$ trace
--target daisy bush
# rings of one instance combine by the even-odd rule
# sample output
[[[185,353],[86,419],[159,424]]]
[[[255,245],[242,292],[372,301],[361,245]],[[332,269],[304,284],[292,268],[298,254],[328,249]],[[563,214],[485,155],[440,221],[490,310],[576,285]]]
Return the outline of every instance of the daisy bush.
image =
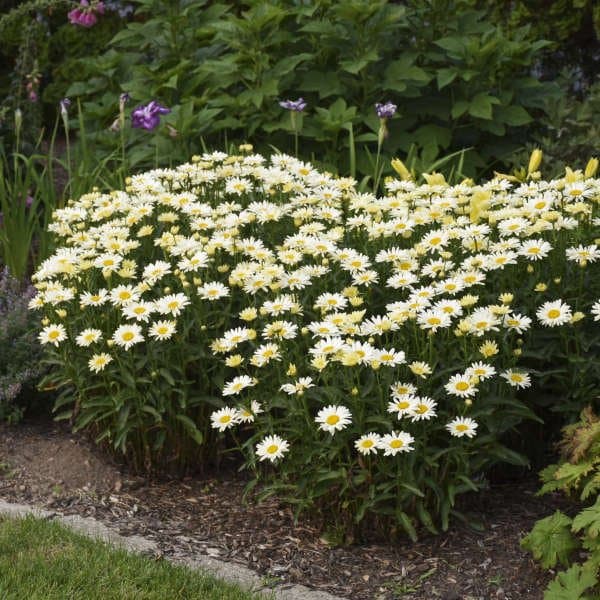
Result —
[[[568,171],[561,180],[516,182],[500,177],[478,186],[469,180],[451,187],[440,174],[427,175],[423,185],[410,180],[388,180],[384,197],[359,192],[353,179],[331,177],[292,157],[211,153],[171,170],[157,170],[130,178],[125,191],[90,193],[55,213],[52,229],[60,241],[57,252],[42,264],[34,279],[39,293],[31,303],[45,318],[40,340],[50,350],[55,385],[65,390],[57,404],[80,427],[90,427],[141,468],[168,461],[189,465],[210,457],[219,439],[242,450],[266,493],[276,493],[301,508],[318,507],[334,526],[349,529],[367,517],[389,519],[414,538],[419,524],[433,531],[447,527],[458,494],[482,487],[487,468],[498,462],[526,463],[522,456],[502,443],[505,434],[527,419],[536,419],[536,406],[524,395],[537,379],[562,391],[555,403],[563,405],[574,382],[587,393],[576,402],[589,402],[595,391],[586,383],[598,375],[596,365],[583,374],[580,366],[597,352],[600,287],[598,283],[600,181],[590,173]]]

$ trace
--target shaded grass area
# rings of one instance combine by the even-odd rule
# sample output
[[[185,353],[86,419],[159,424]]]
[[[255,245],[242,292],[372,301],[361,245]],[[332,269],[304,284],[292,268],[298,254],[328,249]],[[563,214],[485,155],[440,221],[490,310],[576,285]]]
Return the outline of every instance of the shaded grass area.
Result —
[[[243,600],[258,600],[259,596],[195,571],[127,552],[74,533],[57,523],[28,517],[23,519],[0,518],[0,599],[5,600],[77,600],[81,599],[124,600],[160,599]]]

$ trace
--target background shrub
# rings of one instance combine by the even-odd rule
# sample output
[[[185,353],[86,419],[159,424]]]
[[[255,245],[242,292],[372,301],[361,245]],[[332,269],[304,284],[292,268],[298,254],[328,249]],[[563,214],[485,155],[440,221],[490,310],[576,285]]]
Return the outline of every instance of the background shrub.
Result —
[[[83,78],[69,88],[68,94],[82,98],[85,117],[91,121],[99,144],[114,145],[115,134],[106,131],[117,115],[119,93],[128,92],[137,104],[156,97],[174,110],[167,118],[173,138],[164,130],[156,136],[161,155],[180,162],[199,149],[200,137],[211,147],[223,147],[229,140],[252,141],[261,152],[272,146],[290,152],[292,132],[289,116],[277,101],[302,96],[309,102],[299,124],[303,156],[337,172],[372,176],[379,123],[373,104],[390,100],[399,106],[397,116],[388,123],[389,135],[383,144],[386,157],[411,152],[418,170],[427,170],[440,157],[469,147],[461,165],[466,176],[502,166],[522,141],[526,127],[543,114],[543,98],[560,96],[558,86],[532,77],[531,71],[546,43],[532,36],[528,27],[507,27],[491,19],[490,9],[478,8],[475,2],[439,0],[429,3],[356,0],[340,3],[323,0],[313,4],[254,1],[235,5],[199,0],[184,3],[136,1],[136,19],[114,37],[108,51],[98,58],[79,61]],[[143,148],[135,131],[129,141],[131,163],[147,166],[153,158],[153,148]]]
[[[28,310],[28,304],[36,291],[31,287],[25,288],[9,274],[7,268],[1,268],[0,273],[0,419],[13,423],[19,420],[32,402],[36,385],[45,369],[42,363],[42,350],[37,339],[39,321],[35,315]]]

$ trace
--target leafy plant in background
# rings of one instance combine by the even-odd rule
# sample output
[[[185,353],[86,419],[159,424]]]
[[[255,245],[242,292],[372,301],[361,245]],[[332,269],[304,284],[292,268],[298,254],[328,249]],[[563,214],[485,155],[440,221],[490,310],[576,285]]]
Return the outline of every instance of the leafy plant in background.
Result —
[[[12,423],[19,420],[28,406],[37,383],[45,368],[42,364],[42,349],[37,339],[39,320],[28,309],[28,304],[35,293],[34,287],[24,288],[20,282],[9,274],[9,270],[5,267],[0,270],[0,419]]]
[[[530,141],[523,152],[517,153],[510,162],[514,164],[521,164],[527,152],[536,146],[544,148],[544,156],[545,172],[556,175],[564,171],[565,167],[569,165],[574,166],[581,164],[585,157],[592,155],[599,150],[597,141],[600,135],[600,125],[598,117],[600,113],[600,81],[589,87],[588,91],[581,99],[575,96],[564,96],[560,98],[550,99],[546,102],[546,109],[547,117],[535,127],[531,134]],[[565,88],[574,80],[574,75],[564,72],[560,81]]]
[[[560,571],[546,589],[544,596],[545,600],[574,600],[596,597],[600,591],[600,417],[589,407],[583,410],[577,423],[565,427],[561,444],[562,458],[559,464],[551,465],[541,472],[542,485],[541,494],[558,491],[578,497],[581,502],[594,502],[585,508],[578,507],[578,512],[573,518],[559,511],[537,522],[532,530],[522,541],[522,546],[531,552],[544,568],[556,568],[559,564],[567,569]]]
[[[389,133],[379,151],[384,165],[393,156],[406,155],[412,148],[426,173],[438,158],[469,148],[463,157],[464,175],[473,175],[504,163],[511,152],[521,145],[527,126],[543,113],[542,98],[560,95],[557,86],[534,79],[529,73],[545,43],[532,37],[527,27],[517,27],[510,31],[488,21],[489,13],[470,2],[439,0],[400,5],[383,0],[354,0],[342,3],[321,0],[310,5],[261,0],[233,4],[195,0],[189,2],[136,0],[136,19],[114,37],[106,54],[80,61],[81,76],[68,93],[81,99],[89,133],[98,147],[114,148],[118,136],[108,130],[116,115],[119,93],[128,92],[137,104],[157,99],[173,109],[166,121],[170,127],[159,132],[150,146],[160,145],[160,156],[179,162],[205,145],[216,147],[251,140],[259,152],[274,147],[293,152],[290,133],[299,135],[303,156],[332,171],[371,177],[375,168],[380,120],[372,109],[376,103],[392,102],[398,106],[398,114],[387,123]],[[133,166],[151,166],[153,158],[147,137],[128,130],[127,145]],[[278,102],[301,95],[310,107],[301,114],[301,131]],[[449,169],[456,165],[455,158],[447,163]]]

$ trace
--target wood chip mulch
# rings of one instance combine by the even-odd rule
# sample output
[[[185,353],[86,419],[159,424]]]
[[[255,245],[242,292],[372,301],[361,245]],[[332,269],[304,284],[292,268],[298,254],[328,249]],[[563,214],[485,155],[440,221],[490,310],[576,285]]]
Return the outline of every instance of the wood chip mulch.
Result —
[[[423,535],[416,544],[407,539],[391,542],[374,535],[372,540],[344,547],[333,547],[326,542],[316,521],[303,516],[295,524],[291,510],[272,498],[260,504],[241,502],[245,481],[237,475],[174,481],[149,481],[129,476],[84,439],[52,423],[0,428],[0,497],[6,500],[30,503],[65,514],[92,516],[125,535],[139,534],[157,541],[163,557],[184,558],[203,554],[245,565],[263,575],[265,584],[299,583],[353,600],[429,599],[458,600],[506,599],[511,600],[540,600],[551,575],[540,568],[519,545],[519,539],[529,531],[536,520],[569,506],[561,496],[534,496],[538,486],[535,475],[515,483],[498,484],[466,501],[466,508],[482,520],[484,528],[481,533],[457,522],[442,536]]]

